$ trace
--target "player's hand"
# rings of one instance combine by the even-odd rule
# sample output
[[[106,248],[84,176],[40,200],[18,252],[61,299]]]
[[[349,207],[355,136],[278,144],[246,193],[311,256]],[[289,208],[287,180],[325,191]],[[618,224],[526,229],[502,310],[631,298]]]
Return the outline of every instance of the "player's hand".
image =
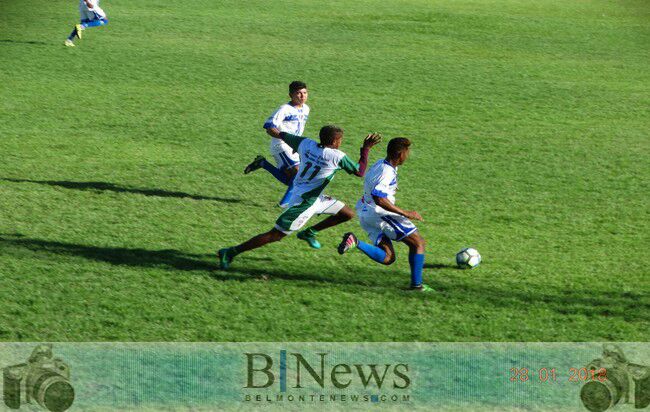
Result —
[[[381,135],[377,133],[370,133],[372,134],[368,134],[364,140],[363,145],[364,148],[368,148],[369,149],[374,146],[378,144],[381,140]]]
[[[404,216],[408,218],[409,219],[414,220],[423,221],[423,219],[421,215],[416,211],[405,211]]]

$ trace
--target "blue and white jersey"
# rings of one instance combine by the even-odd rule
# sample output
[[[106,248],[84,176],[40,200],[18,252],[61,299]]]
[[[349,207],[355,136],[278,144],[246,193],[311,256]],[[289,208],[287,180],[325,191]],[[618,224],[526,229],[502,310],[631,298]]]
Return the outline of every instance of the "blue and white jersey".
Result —
[[[295,107],[288,103],[281,105],[266,121],[263,127],[267,129],[272,127],[276,128],[280,131],[298,136],[302,136],[307,121],[309,116],[310,109],[308,105],[304,104],[299,108]]]
[[[103,9],[99,5],[99,0],[89,0],[89,3],[93,6],[89,8],[84,0],[80,0],[79,9],[80,10],[81,20],[91,20],[106,19],[106,14]]]
[[[395,204],[396,200],[395,195],[398,188],[397,177],[397,168],[393,167],[387,160],[381,159],[371,166],[367,172],[364,181],[364,193],[357,206],[357,208],[364,212],[371,211],[382,214],[388,212],[384,209],[376,205],[372,197],[375,196],[388,199],[391,203]]]

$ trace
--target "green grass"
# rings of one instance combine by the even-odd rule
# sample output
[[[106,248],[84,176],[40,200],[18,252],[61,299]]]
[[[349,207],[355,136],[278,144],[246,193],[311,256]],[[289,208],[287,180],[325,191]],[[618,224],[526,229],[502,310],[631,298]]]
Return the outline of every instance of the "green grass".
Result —
[[[649,340],[650,284],[648,279],[650,143],[650,7],[646,1],[381,1],[279,2],[116,0],[103,3],[111,22],[106,28],[89,29],[76,49],[63,48],[62,42],[78,18],[76,3],[37,0],[28,7],[17,1],[1,2],[0,13],[0,339],[24,341],[182,340],[203,341],[548,341]],[[398,245],[398,262],[389,268],[374,264],[357,252],[340,258],[334,249],[343,231],[361,231],[355,221],[321,234],[322,250],[313,252],[295,237],[239,257],[228,272],[216,270],[215,249],[237,243],[273,226],[282,187],[264,172],[242,176],[243,166],[258,153],[268,154],[268,139],[260,128],[266,116],[286,98],[286,85],[297,78],[310,85],[312,114],[304,135],[315,137],[320,126],[333,121],[347,130],[343,149],[355,156],[362,137],[370,130],[414,139],[412,159],[400,171],[399,204],[426,217],[419,229],[428,242],[425,280],[439,292],[427,296],[401,291],[408,282],[407,250]],[[353,205],[362,187],[360,180],[340,173],[326,192]],[[452,266],[455,251],[470,245],[481,251],[485,262],[476,270],[460,271]],[[384,144],[370,155],[373,162],[384,151]]]

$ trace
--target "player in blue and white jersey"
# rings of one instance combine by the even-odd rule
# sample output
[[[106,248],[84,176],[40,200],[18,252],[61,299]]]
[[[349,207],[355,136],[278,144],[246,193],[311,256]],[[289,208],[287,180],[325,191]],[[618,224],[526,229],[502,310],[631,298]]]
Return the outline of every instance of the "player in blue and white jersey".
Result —
[[[411,271],[411,289],[426,291],[433,290],[423,283],[422,275],[424,264],[425,241],[411,220],[422,220],[421,215],[415,211],[407,211],[396,206],[396,200],[395,196],[398,188],[397,175],[398,166],[402,165],[409,156],[411,143],[407,138],[400,137],[392,139],[388,144],[387,151],[387,157],[376,162],[367,172],[364,183],[364,192],[356,207],[361,226],[367,233],[371,243],[362,242],[352,233],[345,233],[337,251],[342,254],[356,247],[374,261],[386,265],[394,263],[396,255],[391,241],[401,241],[409,247],[409,260]]]
[[[303,227],[312,216],[323,214],[331,215],[320,222],[300,232],[304,235],[300,238],[309,242],[315,239],[318,232],[347,221],[354,217],[354,211],[343,203],[321,193],[340,169],[362,178],[366,169],[369,150],[381,140],[379,135],[371,134],[366,137],[361,148],[359,162],[355,162],[339,149],[343,138],[343,130],[338,127],[330,125],[322,127],[319,134],[320,142],[282,132],[279,137],[301,155],[303,162],[295,179],[295,190],[289,202],[289,206],[278,218],[274,227],[268,231],[255,236],[236,246],[220,249],[218,253],[221,269],[227,269],[235,257],[240,254],[280,240]]]
[[[65,41],[65,45],[69,47],[75,47],[74,40],[76,38],[82,39],[82,31],[89,27],[96,27],[108,24],[107,16],[103,9],[99,5],[99,0],[80,0],[79,8],[80,12],[80,24],[75,25],[74,29]]]
[[[302,136],[311,109],[306,103],[308,96],[308,92],[306,84],[300,81],[294,81],[289,86],[289,95],[291,99],[288,103],[282,105],[266,120],[263,127],[272,138],[270,144],[270,151],[275,160],[277,167],[268,162],[263,156],[259,155],[245,168],[244,173],[247,174],[262,167],[273,175],[279,181],[289,187],[278,204],[285,208],[292,192],[292,181],[298,170],[300,159],[298,154],[279,137],[282,132],[298,136]]]

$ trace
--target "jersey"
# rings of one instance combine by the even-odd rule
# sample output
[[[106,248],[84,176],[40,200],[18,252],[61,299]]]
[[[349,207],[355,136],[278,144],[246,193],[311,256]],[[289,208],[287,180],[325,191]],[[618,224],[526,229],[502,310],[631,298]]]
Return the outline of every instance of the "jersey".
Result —
[[[364,192],[360,201],[363,211],[374,211],[375,213],[384,214],[389,213],[374,202],[373,196],[386,198],[394,205],[396,201],[395,195],[398,188],[397,177],[397,168],[393,167],[387,160],[383,159],[373,164],[367,173],[364,182]]]
[[[305,201],[311,203],[315,202],[332,179],[337,171],[342,169],[351,174],[359,172],[359,164],[351,160],[343,151],[332,148],[324,147],[313,140],[285,133],[282,134],[283,139],[292,149],[298,153],[301,159],[301,163],[298,171],[293,181],[293,195],[289,202],[290,206],[296,205]]]
[[[90,0],[92,7],[89,8],[86,4],[84,0],[80,0],[79,8],[81,17],[81,20],[93,20],[104,19],[106,18],[106,14],[103,9],[99,5],[99,0]]]
[[[303,104],[301,108],[295,107],[288,103],[281,105],[266,121],[263,127],[266,129],[274,127],[283,132],[298,136],[302,135],[311,110],[307,104]]]

